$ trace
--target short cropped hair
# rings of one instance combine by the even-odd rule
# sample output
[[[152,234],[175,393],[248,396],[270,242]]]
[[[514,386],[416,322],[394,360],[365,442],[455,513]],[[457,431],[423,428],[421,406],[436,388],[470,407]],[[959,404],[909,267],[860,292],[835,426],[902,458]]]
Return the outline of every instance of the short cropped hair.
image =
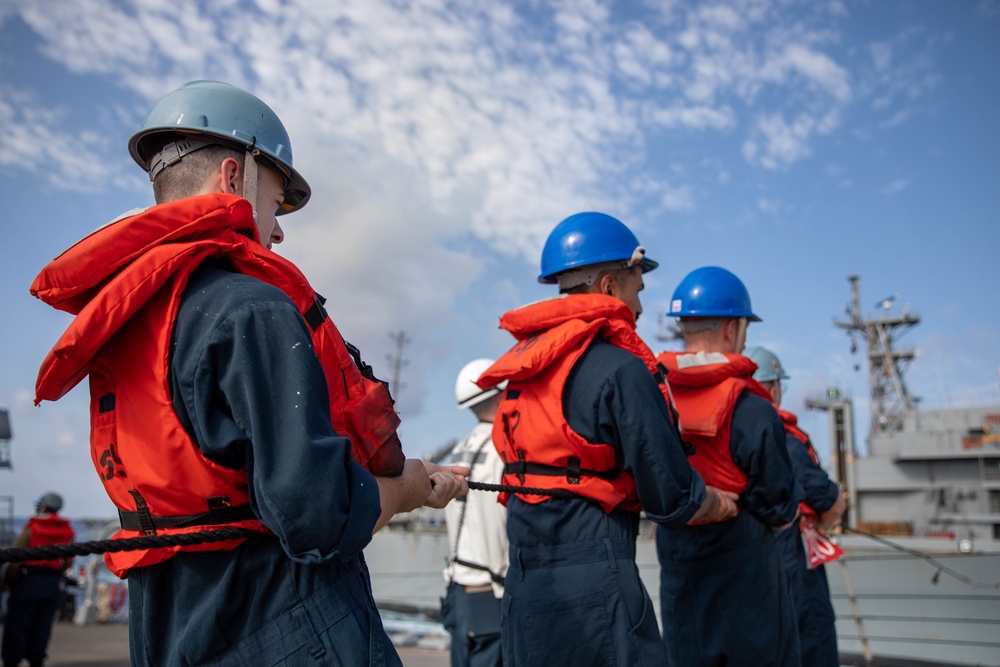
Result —
[[[245,153],[223,145],[210,145],[185,155],[180,161],[162,170],[153,181],[154,198],[157,204],[176,200],[193,195],[202,189],[204,185],[224,159],[232,157],[243,168]]]
[[[621,283],[626,282],[633,271],[635,267],[621,267],[623,268],[609,269],[600,271],[592,284],[599,284],[602,278],[606,275],[610,275],[615,278],[616,282]],[[589,293],[592,285],[582,284],[570,288],[560,289],[559,294],[582,294]]]
[[[689,334],[697,333],[705,331],[718,331],[725,323],[728,319],[739,319],[737,318],[711,317],[681,317],[679,323],[679,328],[682,333]]]

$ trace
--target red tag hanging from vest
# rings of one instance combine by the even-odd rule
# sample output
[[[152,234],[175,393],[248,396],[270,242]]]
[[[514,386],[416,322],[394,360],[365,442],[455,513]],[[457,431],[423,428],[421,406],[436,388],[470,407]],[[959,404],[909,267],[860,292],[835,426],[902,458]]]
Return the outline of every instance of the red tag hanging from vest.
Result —
[[[816,522],[806,517],[802,517],[799,524],[805,551],[806,560],[809,569],[813,569],[823,564],[834,561],[843,555],[843,550],[818,529]]]

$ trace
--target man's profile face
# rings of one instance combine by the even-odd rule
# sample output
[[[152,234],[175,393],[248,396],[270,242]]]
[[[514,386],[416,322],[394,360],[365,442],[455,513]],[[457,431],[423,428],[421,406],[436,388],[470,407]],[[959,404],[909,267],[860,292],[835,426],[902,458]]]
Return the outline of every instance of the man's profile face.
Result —
[[[256,223],[260,238],[261,244],[270,249],[273,244],[281,243],[283,239],[283,231],[278,223],[276,214],[284,200],[284,181],[278,172],[259,163],[258,173],[259,177],[256,207],[257,219]]]
[[[625,303],[633,313],[637,322],[643,310],[640,301],[639,294],[644,288],[641,267],[635,266],[625,275],[625,279],[621,281],[616,281],[617,287],[615,296]]]

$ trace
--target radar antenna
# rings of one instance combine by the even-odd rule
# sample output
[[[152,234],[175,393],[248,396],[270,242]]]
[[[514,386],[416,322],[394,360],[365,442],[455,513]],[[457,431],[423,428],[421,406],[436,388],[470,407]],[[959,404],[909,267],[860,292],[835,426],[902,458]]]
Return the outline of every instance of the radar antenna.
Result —
[[[918,353],[912,349],[897,349],[896,341],[920,321],[919,316],[911,313],[908,305],[903,307],[901,315],[889,314],[893,304],[900,295],[895,294],[876,303],[883,311],[882,316],[865,319],[861,312],[858,282],[860,276],[852,275],[847,278],[851,285],[852,301],[845,309],[848,321],[834,321],[836,326],[846,330],[852,341],[852,354],[857,350],[855,335],[861,336],[867,350],[871,419],[870,428],[872,432],[902,429],[903,415],[914,409],[916,400],[910,394],[904,380],[905,371]]]

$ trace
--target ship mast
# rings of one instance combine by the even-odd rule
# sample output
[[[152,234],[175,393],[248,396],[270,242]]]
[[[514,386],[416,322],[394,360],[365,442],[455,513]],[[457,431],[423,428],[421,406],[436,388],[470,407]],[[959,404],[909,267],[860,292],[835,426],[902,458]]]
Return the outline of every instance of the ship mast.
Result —
[[[870,427],[871,433],[901,429],[904,415],[915,408],[915,400],[910,394],[904,380],[905,372],[917,353],[912,349],[897,349],[896,341],[920,321],[919,316],[910,313],[908,305],[903,308],[901,315],[893,315],[888,312],[899,295],[894,295],[879,302],[877,306],[883,308],[884,316],[865,319],[861,312],[858,275],[847,277],[851,285],[852,301],[845,309],[848,321],[834,321],[837,327],[847,330],[852,340],[852,353],[856,350],[855,334],[862,336],[867,352],[871,418]]]

